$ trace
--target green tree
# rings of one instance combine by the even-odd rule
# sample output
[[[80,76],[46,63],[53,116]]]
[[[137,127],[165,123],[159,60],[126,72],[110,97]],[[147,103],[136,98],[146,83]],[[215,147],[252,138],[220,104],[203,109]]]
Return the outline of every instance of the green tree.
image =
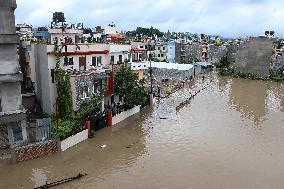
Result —
[[[60,57],[59,55],[56,57],[57,61],[55,71],[57,86],[57,105],[59,117],[64,120],[72,120],[73,116],[73,110],[71,85],[70,80],[70,76],[68,72],[60,68],[59,64],[60,62]]]
[[[130,109],[138,105],[144,105],[147,99],[147,91],[145,87],[144,86],[144,80],[139,80],[137,74],[133,73],[129,67],[125,66],[124,66],[116,73],[114,81],[115,87],[115,94],[123,98],[125,104],[127,109]]]

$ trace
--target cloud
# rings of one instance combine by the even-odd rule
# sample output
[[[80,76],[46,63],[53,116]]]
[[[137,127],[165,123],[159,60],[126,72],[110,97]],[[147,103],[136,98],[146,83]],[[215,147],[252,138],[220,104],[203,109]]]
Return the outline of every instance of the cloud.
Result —
[[[126,30],[133,29],[140,25],[145,27],[152,26],[156,27],[163,31],[171,30],[172,31],[188,31],[200,33],[216,34],[226,36],[234,36],[257,35],[262,34],[266,29],[275,30],[278,36],[284,36],[284,25],[282,21],[284,17],[284,1],[280,0],[220,0],[145,0],[141,1],[125,0],[32,0],[17,0],[18,6],[16,13],[16,19],[17,23],[29,23],[37,26],[48,25],[51,21],[52,13],[58,11],[63,11],[68,22],[83,22],[89,27],[93,27],[97,25],[106,25],[113,21],[117,24],[120,30]]]

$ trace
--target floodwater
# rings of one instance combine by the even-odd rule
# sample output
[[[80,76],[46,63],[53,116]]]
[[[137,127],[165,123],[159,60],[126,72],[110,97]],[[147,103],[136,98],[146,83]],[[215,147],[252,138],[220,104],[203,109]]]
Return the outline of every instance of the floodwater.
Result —
[[[44,158],[16,164],[0,164],[0,188],[7,189],[23,188],[32,188],[43,184],[47,181],[56,181],[82,173],[88,173],[86,177],[55,188],[64,189],[72,188],[77,189],[97,188],[102,189],[116,188],[121,189],[170,189],[174,188],[213,189],[284,189],[284,84],[260,81],[253,81],[226,77],[220,78],[214,75],[203,83],[199,81],[193,90],[188,88],[179,91],[170,97],[156,102],[155,106],[144,110],[139,114],[112,128],[106,128],[96,133],[96,137],[88,140],[65,152]],[[175,107],[189,96],[189,93],[205,86],[208,87],[196,95],[188,104],[177,111]],[[99,148],[105,143],[106,148]]]

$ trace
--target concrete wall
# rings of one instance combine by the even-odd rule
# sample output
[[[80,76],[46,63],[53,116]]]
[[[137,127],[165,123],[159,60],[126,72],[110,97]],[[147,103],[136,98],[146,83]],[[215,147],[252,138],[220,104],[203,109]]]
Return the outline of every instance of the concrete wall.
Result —
[[[182,55],[181,51],[182,45],[181,43],[176,43],[175,48],[175,63],[179,63],[180,65],[181,61],[181,53]]]
[[[60,142],[60,147],[61,151],[64,151],[73,146],[74,146],[79,143],[88,139],[88,131],[87,129],[83,131]]]
[[[33,44],[32,47],[33,54],[35,62],[36,80],[35,89],[36,87],[36,93],[37,99],[41,102],[41,106],[43,110],[43,112],[47,113],[51,113],[55,112],[55,106],[53,106],[55,103],[56,87],[55,83],[52,83],[51,73],[51,69],[55,69],[55,59],[56,58],[51,55],[47,55],[47,45],[43,44]]]
[[[1,106],[2,112],[6,112],[18,110],[22,109],[22,101],[21,90],[21,86],[19,82],[13,82],[9,83],[0,83],[0,92]]]
[[[208,51],[209,57],[209,61],[212,61],[210,62],[215,63],[221,60],[221,58],[225,56],[227,54],[227,50],[226,46],[222,46],[210,45],[209,48],[209,53]]]
[[[255,74],[259,76],[268,76],[269,74],[269,68],[271,61],[273,43],[273,39],[265,38],[253,38],[248,42],[246,42],[240,45],[236,53],[236,63],[235,61],[236,70],[243,73],[250,73]]]
[[[14,33],[16,32],[15,27],[15,18],[14,11],[11,11],[11,9],[16,9],[17,5],[16,4],[16,0],[1,0],[0,3],[0,34],[9,34]]]
[[[185,62],[188,63],[192,63],[195,58],[196,60],[196,58],[200,60],[202,60],[202,54],[201,56],[202,49],[199,43],[194,43],[191,45],[186,45],[185,48]]]
[[[15,44],[1,44],[1,40],[0,43],[0,56],[1,60],[0,69],[0,75],[3,74],[13,74],[18,73],[20,69],[18,59],[17,49],[17,45]]]
[[[137,106],[127,111],[123,112],[112,118],[112,124],[115,125],[121,122],[131,116],[139,112],[140,112],[140,106]]]
[[[3,127],[7,128],[10,147],[14,145],[20,145],[27,141],[26,124],[26,117],[22,105],[21,87],[20,82],[22,80],[22,76],[19,65],[18,58],[17,46],[19,42],[19,36],[16,35],[15,20],[14,11],[16,8],[16,0],[1,0],[0,3],[0,103],[0,123],[5,125]],[[14,133],[15,130],[16,136]]]

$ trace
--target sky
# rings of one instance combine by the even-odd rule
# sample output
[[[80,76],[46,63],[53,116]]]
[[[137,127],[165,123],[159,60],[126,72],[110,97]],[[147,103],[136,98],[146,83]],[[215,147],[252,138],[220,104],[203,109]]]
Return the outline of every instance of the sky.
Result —
[[[85,26],[92,28],[99,25],[104,26],[114,21],[119,31],[132,30],[139,26],[146,27],[152,26],[163,31],[167,31],[201,33],[219,35],[226,37],[253,36],[264,34],[264,30],[274,30],[279,37],[284,37],[284,0],[17,0],[18,7],[15,12],[16,16],[16,23],[24,23],[31,24],[35,27],[50,25],[53,12],[64,12],[67,23],[79,23],[83,22]]]

